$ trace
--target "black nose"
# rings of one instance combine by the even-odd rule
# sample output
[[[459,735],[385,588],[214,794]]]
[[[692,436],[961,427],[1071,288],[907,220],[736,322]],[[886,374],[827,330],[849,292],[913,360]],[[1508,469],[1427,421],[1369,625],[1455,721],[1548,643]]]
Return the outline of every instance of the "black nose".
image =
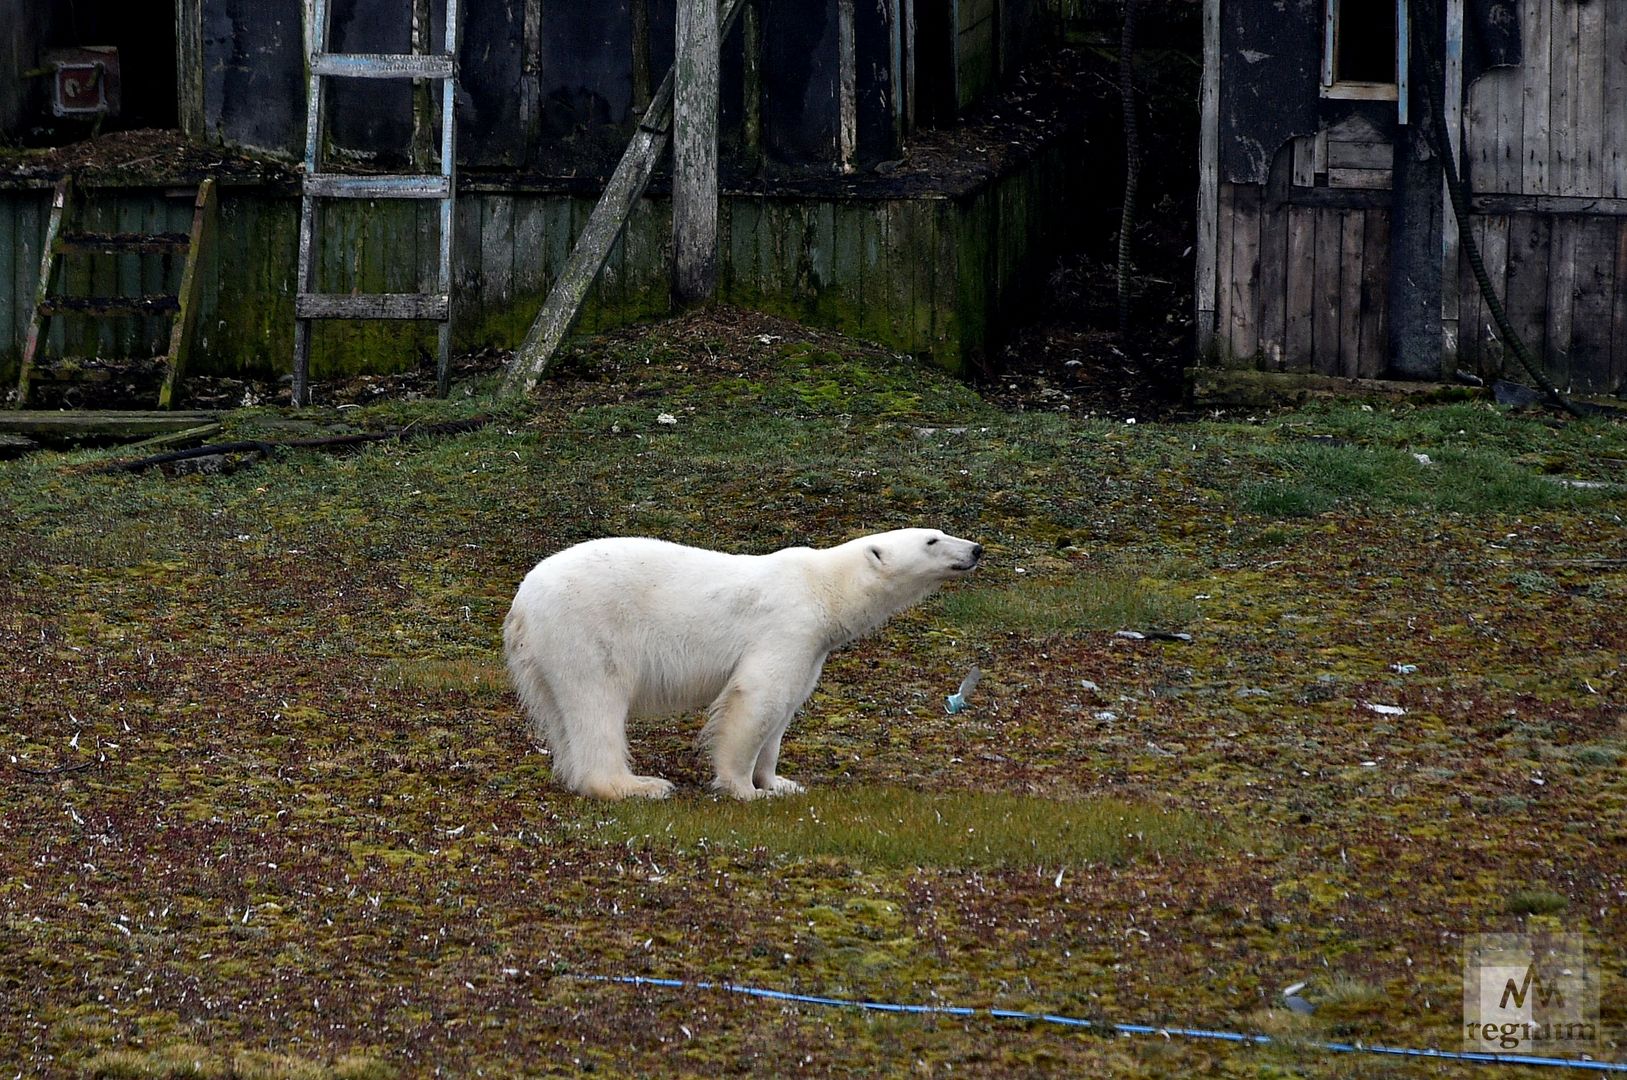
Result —
[[[984,553],[984,547],[980,544],[974,544],[972,551],[972,554],[974,561],[980,561]]]

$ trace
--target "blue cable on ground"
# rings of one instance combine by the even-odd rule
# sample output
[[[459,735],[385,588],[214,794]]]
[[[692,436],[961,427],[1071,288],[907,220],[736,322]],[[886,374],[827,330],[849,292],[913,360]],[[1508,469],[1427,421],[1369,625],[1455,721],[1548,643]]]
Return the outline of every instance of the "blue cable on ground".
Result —
[[[1101,1022],[1052,1014],[1001,1009],[892,1003],[808,995],[728,983],[717,983],[635,976],[573,975],[581,980],[678,989],[715,990],[772,1000],[899,1014],[924,1014],[965,1017],[986,1015],[994,1018],[1041,1022],[1076,1028],[1090,1028],[1124,1034],[1150,1034],[1263,1045],[1272,1043],[1271,1036],[1192,1028]],[[1342,1053],[1364,1053],[1471,1063],[1560,1067],[1607,1073],[1627,1073],[1627,1063],[1515,1054],[1498,1054],[1467,1051],[1460,1052],[1337,1042],[1311,1042],[1302,1044],[1321,1050]]]

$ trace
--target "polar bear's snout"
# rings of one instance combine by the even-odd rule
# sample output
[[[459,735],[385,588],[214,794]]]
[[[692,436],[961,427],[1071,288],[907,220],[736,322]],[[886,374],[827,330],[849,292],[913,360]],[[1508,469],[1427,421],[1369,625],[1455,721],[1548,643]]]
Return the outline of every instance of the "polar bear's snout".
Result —
[[[980,565],[984,552],[983,545],[976,543],[972,543],[967,557],[959,564],[952,568],[964,572],[970,572]]]

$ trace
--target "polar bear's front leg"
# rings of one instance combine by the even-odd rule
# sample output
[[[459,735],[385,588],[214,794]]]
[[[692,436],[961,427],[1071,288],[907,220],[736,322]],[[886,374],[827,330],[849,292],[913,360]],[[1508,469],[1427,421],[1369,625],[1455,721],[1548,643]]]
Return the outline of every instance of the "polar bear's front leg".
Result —
[[[776,772],[781,741],[791,717],[787,716],[785,721],[780,727],[764,744],[757,757],[753,771],[753,785],[763,795],[792,795],[804,793],[806,789],[803,785],[789,778],[779,776]]]
[[[742,665],[712,706],[705,736],[710,741],[715,772],[712,788],[744,800],[802,792],[802,785],[776,775],[780,743],[794,713],[808,697],[818,677],[824,658],[822,654],[813,665],[761,662]]]

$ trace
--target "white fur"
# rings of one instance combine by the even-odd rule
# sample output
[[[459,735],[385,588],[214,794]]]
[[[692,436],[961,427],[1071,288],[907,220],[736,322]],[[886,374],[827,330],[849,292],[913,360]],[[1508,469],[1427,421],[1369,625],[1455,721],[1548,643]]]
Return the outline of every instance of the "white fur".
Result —
[[[744,799],[803,791],[800,784],[776,774],[781,739],[793,715],[811,694],[829,651],[875,629],[949,580],[970,573],[981,557],[981,546],[928,529],[905,529],[863,537],[829,549],[791,548],[760,556],[724,554],[645,538],[609,538],[583,543],[541,561],[522,581],[504,625],[506,663],[536,736],[551,749],[555,779],[580,794],[605,798],[667,796],[674,786],[663,778],[633,775],[628,765],[627,716],[663,716],[706,708],[710,718],[701,735],[715,764],[714,788]]]

